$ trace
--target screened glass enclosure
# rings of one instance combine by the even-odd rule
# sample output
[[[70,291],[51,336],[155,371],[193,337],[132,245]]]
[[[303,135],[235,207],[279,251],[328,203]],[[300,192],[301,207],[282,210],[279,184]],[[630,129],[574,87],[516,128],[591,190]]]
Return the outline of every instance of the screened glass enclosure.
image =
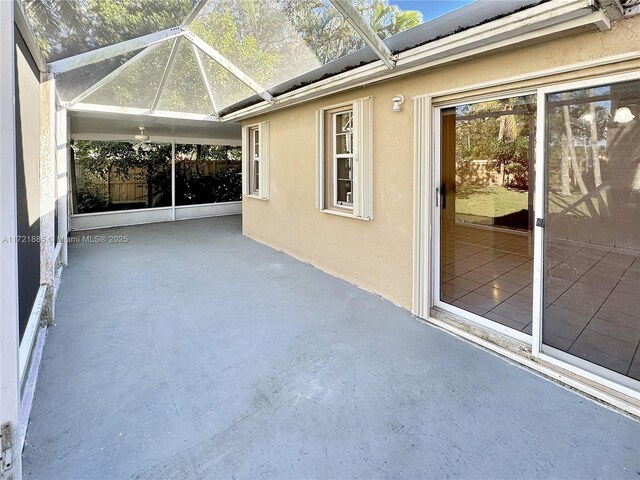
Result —
[[[175,144],[175,179],[172,179],[172,144],[149,144],[143,149],[133,150],[129,142],[91,141],[76,141],[73,145],[71,186],[73,213],[80,214],[168,207],[172,206],[172,184],[175,189],[175,206],[182,206],[241,201],[241,151],[239,147],[221,145]]]
[[[256,101],[272,99],[271,90],[331,62],[368,47],[367,42],[354,27],[359,21],[367,24],[380,40],[421,24],[423,20],[420,11],[405,11],[385,0],[357,0],[345,2],[357,19],[336,8],[341,2],[326,0],[124,0],[106,2],[98,0],[53,0],[45,2],[38,0],[20,0],[20,4],[34,33],[43,57],[56,75],[59,98],[65,106],[82,105],[93,106],[97,109],[135,109],[147,112],[167,112],[181,116],[216,119],[231,106],[255,97]]]

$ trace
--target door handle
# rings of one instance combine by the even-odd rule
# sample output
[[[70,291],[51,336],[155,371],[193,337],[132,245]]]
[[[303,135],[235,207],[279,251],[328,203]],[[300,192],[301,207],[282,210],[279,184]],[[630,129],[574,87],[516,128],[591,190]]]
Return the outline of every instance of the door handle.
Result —
[[[441,193],[442,199],[441,203],[442,205],[442,209],[446,209],[446,184],[443,183],[441,187]]]

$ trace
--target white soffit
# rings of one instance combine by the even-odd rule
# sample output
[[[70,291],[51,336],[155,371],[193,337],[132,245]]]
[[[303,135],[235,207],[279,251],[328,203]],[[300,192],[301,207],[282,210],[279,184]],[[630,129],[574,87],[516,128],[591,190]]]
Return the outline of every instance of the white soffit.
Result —
[[[196,143],[201,140],[205,143],[222,140],[228,140],[228,145],[239,145],[241,136],[241,124],[233,123],[207,122],[200,120],[196,120],[162,117],[157,117],[146,115],[125,115],[108,112],[84,112],[72,111],[70,115],[70,125],[71,137],[75,139],[112,140],[131,140],[137,132],[139,126],[145,126],[152,141],[156,138],[164,140],[174,138],[180,141],[191,139]]]

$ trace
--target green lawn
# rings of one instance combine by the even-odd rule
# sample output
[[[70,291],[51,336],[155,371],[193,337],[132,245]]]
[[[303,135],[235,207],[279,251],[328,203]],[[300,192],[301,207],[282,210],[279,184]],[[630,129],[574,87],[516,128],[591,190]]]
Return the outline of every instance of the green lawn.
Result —
[[[455,204],[456,216],[470,219],[474,217],[481,217],[494,218],[503,217],[523,210],[527,210],[528,206],[528,191],[511,190],[504,187],[481,187],[467,186],[457,188]]]

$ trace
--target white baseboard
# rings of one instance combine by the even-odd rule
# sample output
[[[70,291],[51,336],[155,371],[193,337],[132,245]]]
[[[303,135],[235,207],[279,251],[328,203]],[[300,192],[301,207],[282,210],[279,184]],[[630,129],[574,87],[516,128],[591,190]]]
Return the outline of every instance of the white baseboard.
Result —
[[[25,377],[28,367],[30,358],[40,325],[40,321],[45,299],[46,291],[46,285],[41,285],[36,296],[25,332],[20,343],[19,354],[19,372],[20,386],[24,385]]]

